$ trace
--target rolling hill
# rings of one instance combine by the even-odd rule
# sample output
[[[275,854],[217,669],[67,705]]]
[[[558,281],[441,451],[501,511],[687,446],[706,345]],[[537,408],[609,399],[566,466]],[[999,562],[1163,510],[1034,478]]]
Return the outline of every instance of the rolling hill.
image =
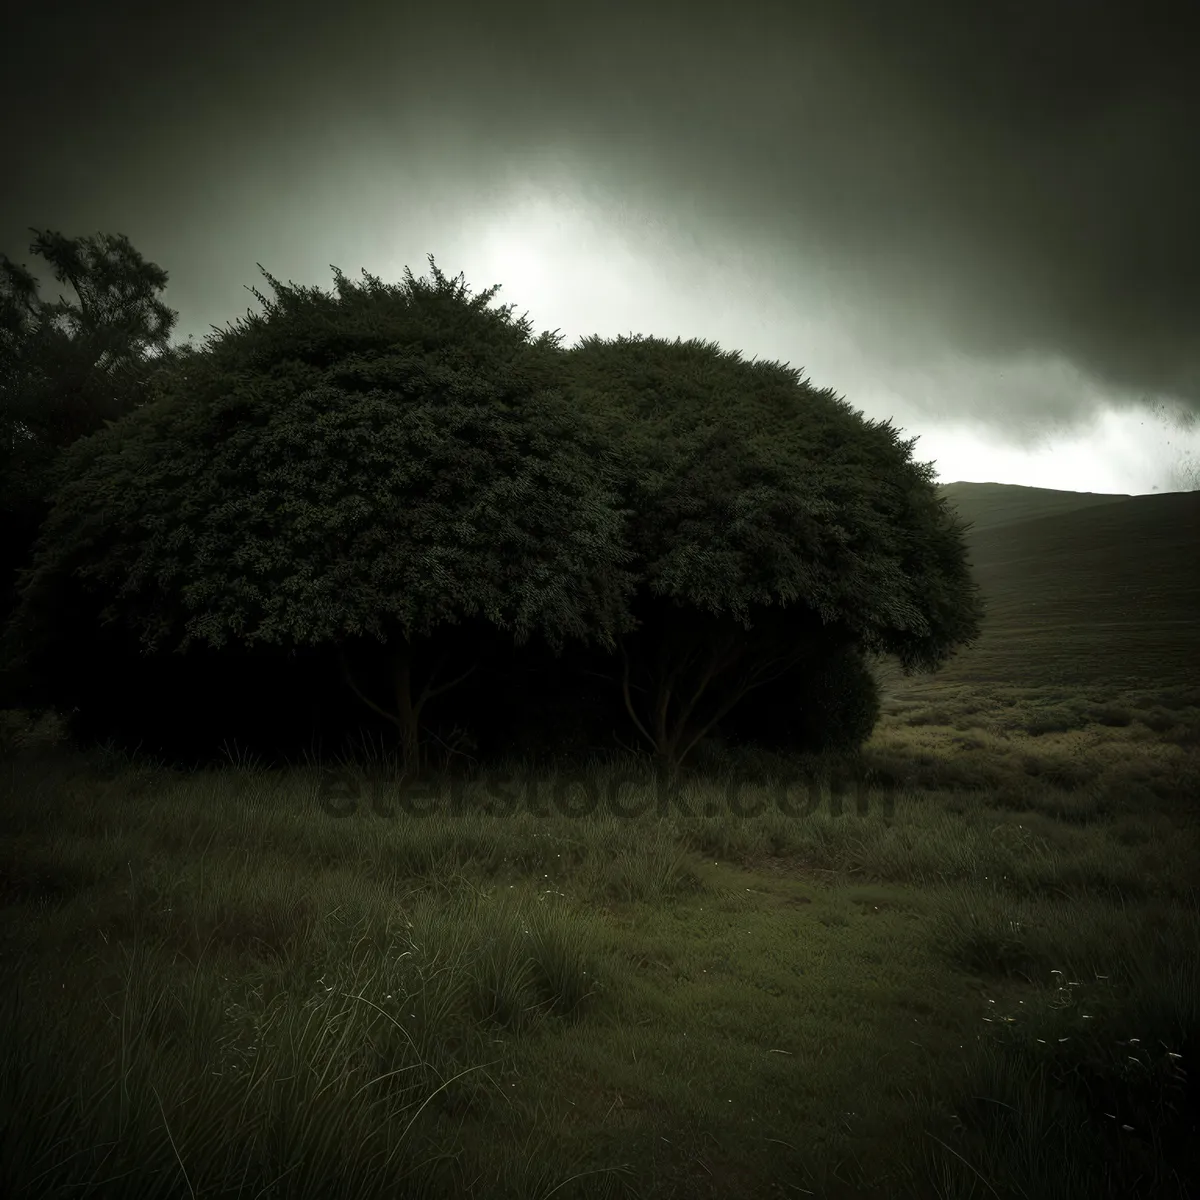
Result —
[[[1064,513],[1133,498],[1122,494],[1083,493],[991,483],[956,482],[939,486],[938,490],[950,499],[963,517],[972,523],[975,532],[1018,521]]]
[[[935,675],[903,680],[893,671],[884,672],[885,692],[894,696],[914,683],[998,683],[1034,687],[1055,686],[1096,690],[1200,686],[1200,491],[1125,497],[1055,491],[997,484],[953,483],[941,488],[973,527],[965,535],[975,576],[989,606],[982,637]]]

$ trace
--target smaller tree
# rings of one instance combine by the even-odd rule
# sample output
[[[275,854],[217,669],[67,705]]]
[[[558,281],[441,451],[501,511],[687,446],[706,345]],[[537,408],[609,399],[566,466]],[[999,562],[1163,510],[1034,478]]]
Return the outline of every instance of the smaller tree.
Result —
[[[16,571],[29,563],[39,528],[49,512],[49,497],[58,483],[61,450],[144,402],[146,379],[170,357],[167,339],[177,316],[156,295],[167,284],[167,273],[141,256],[123,235],[68,239],[60,233],[37,231],[30,251],[49,262],[58,281],[71,283],[79,302],[46,303],[38,295],[37,282],[29,270],[0,255],[0,574],[0,622],[16,608]]]
[[[145,260],[124,235],[69,239],[57,232],[32,230],[37,235],[30,249],[50,263],[57,281],[73,286],[79,301],[74,305],[63,298],[51,305],[40,300],[35,279],[28,270],[0,254],[0,401],[10,444],[15,435],[60,448],[102,427],[105,420],[117,419],[135,405],[152,355],[164,351],[178,315],[155,294],[167,285],[168,272]]]
[[[709,342],[644,338],[604,340],[592,337],[560,355],[564,386],[623,449],[627,493],[631,502],[630,542],[642,588],[638,602],[663,603],[638,632],[621,639],[621,689],[633,724],[659,755],[677,766],[700,739],[757,688],[813,662],[823,648],[852,644],[871,656],[895,655],[906,671],[935,669],[979,634],[983,602],[968,568],[961,524],[936,492],[931,467],[910,461],[915,439],[903,442],[889,422],[869,422],[831,391],[812,388],[793,370],[775,363],[747,362]]]

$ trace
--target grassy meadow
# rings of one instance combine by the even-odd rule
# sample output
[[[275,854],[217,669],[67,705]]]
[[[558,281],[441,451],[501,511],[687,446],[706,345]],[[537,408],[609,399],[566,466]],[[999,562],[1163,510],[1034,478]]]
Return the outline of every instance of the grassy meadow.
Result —
[[[1010,1198],[1189,1197],[1200,1180],[1195,1053],[1200,1001],[1200,688],[1177,613],[1200,598],[1194,567],[1144,522],[1124,561],[1130,513],[1071,545],[1036,527],[1096,516],[1077,511],[994,526],[970,542],[993,608],[983,640],[934,678],[885,680],[885,717],[860,756],[797,759],[717,752],[666,787],[644,758],[528,770],[523,763],[432,782],[436,799],[405,807],[386,754],[269,773],[246,761],[191,774],[60,740],[54,719],[9,715],[1,774],[0,1189],[12,1197],[649,1197]],[[590,788],[646,810],[636,816],[566,810]],[[779,810],[782,777],[810,781],[804,812]],[[1146,596],[1126,602],[1120,581],[1150,569]],[[1108,594],[1108,622],[1079,623]],[[753,816],[731,811],[731,779],[744,806],[761,803]]]

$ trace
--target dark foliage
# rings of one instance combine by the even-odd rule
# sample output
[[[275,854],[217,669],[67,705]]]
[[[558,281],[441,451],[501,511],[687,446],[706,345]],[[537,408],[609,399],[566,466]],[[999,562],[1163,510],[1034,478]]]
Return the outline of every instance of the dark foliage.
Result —
[[[934,669],[978,634],[981,607],[956,521],[899,435],[775,363],[748,363],[705,342],[588,338],[569,352],[488,304],[497,288],[473,297],[433,267],[433,282],[351,285],[335,267],[336,296],[271,281],[276,300],[255,293],[265,311],[211,337],[203,351],[173,350],[139,375],[123,418],[55,450],[43,437],[36,557],[21,577],[20,604],[4,635],[9,677],[33,703],[80,709],[77,730],[184,757],[232,742],[293,757],[315,740],[338,743],[355,731],[398,737],[408,759],[460,727],[475,734],[481,755],[593,751],[633,741],[679,763],[704,734],[719,729],[781,749],[857,746],[874,726],[879,702],[862,655],[893,654],[908,669]]]
[[[143,259],[123,235],[68,239],[59,233],[32,231],[37,235],[29,250],[47,261],[57,281],[72,285],[79,301],[47,303],[37,295],[37,282],[27,268],[0,256],[0,620],[7,620],[17,604],[17,572],[29,564],[38,532],[51,509],[50,497],[58,481],[62,450],[145,402],[152,377],[175,359],[166,341],[177,317],[156,295],[168,282],[167,272]],[[14,702],[21,681],[0,676],[0,703]]]
[[[856,750],[871,737],[881,713],[881,698],[875,677],[860,651],[852,645],[829,646],[816,660],[775,680],[748,696],[720,725],[720,733],[729,742],[778,751],[818,752]]]

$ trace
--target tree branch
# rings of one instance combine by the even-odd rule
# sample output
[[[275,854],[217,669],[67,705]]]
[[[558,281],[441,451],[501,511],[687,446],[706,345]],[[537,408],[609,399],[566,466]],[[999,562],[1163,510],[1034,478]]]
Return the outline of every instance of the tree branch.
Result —
[[[433,686],[433,681],[442,664],[446,660],[442,657],[431,673],[429,682],[422,690],[421,694],[413,707],[418,712],[425,702],[436,696],[452,689],[477,670],[478,662],[455,679],[435,688]]]
[[[637,728],[653,748],[657,748],[655,740],[644,727],[634,708],[630,694],[629,661],[623,639],[619,644],[623,665],[622,691],[626,709]]]

